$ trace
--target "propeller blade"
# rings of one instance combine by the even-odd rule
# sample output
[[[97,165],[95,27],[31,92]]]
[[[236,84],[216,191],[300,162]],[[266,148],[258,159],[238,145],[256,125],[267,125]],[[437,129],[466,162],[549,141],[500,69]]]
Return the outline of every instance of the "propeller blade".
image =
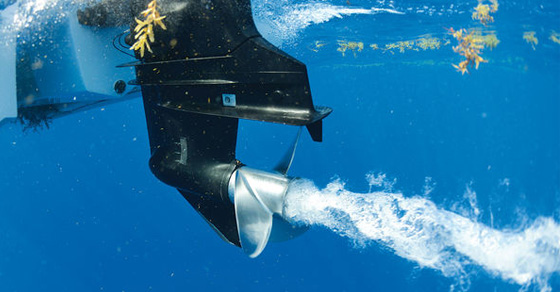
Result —
[[[234,201],[237,224],[242,249],[249,257],[253,258],[259,255],[265,247],[268,241],[272,227],[273,215],[265,205],[261,202],[242,171],[236,171]]]
[[[310,226],[299,226],[293,225],[288,222],[279,216],[274,215],[273,220],[273,228],[269,240],[271,242],[277,242],[286,241],[294,238],[302,234],[308,230]]]
[[[285,154],[281,161],[280,161],[274,169],[276,171],[281,174],[285,176],[287,173],[293,161],[298,142],[302,131],[302,127],[300,127],[298,131],[297,135],[292,145]]]

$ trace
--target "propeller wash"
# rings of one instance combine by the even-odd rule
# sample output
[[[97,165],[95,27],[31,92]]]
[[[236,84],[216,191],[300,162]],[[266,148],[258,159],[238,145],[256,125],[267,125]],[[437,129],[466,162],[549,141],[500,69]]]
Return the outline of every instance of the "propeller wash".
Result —
[[[425,198],[419,197],[405,198],[403,194],[387,192],[355,193],[348,191],[340,181],[332,182],[320,191],[310,180],[298,179],[291,182],[285,198],[284,218],[293,224],[323,226],[336,233],[353,241],[359,246],[365,246],[376,243],[389,248],[396,254],[421,266],[437,270],[447,277],[455,277],[468,284],[467,270],[472,267],[481,267],[489,273],[502,279],[525,286],[537,285],[541,291],[551,291],[548,281],[551,275],[560,273],[560,225],[551,218],[539,218],[526,228],[519,230],[497,230],[471,219],[437,207],[435,203]],[[370,185],[379,183],[371,180]]]

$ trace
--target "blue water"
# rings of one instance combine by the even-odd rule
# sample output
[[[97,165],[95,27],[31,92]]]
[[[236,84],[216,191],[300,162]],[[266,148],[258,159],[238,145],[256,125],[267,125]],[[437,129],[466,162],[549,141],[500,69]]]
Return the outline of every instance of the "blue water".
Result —
[[[331,106],[334,111],[324,122],[324,143],[314,143],[307,135],[302,138],[289,175],[304,178],[290,191],[288,212],[294,224],[311,224],[311,230],[291,241],[269,244],[261,256],[251,260],[239,249],[223,242],[176,190],[159,182],[148,170],[149,148],[142,103],[140,98],[55,119],[48,129],[24,132],[18,123],[0,127],[0,291],[378,291],[560,291],[560,45],[548,39],[552,31],[560,32],[560,2],[554,0],[499,3],[494,22],[486,28],[470,17],[478,1],[336,1],[254,0],[255,19],[264,37],[307,64],[315,104]],[[239,125],[238,158],[253,168],[269,169],[278,161],[297,132],[297,128],[244,121]],[[475,28],[495,32],[501,43],[481,55],[489,61],[464,76],[452,67],[463,59],[451,49],[457,44],[445,28]],[[384,45],[428,35],[451,43],[434,50],[373,51],[369,44]],[[364,43],[364,50],[339,52],[339,41]],[[535,49],[522,38],[525,31],[535,31],[538,42]]]

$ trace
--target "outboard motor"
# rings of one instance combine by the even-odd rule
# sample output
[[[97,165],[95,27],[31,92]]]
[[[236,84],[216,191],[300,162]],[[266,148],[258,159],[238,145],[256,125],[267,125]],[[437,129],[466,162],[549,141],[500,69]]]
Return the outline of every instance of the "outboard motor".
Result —
[[[290,226],[282,217],[283,203],[290,179],[286,175],[292,160],[297,141],[274,173],[249,168],[236,159],[238,119],[247,119],[307,127],[313,140],[322,141],[322,119],[332,112],[330,108],[313,106],[306,68],[304,64],[286,54],[265,40],[258,32],[253,21],[250,0],[225,0],[153,1],[133,1],[131,8],[134,17],[138,17],[131,25],[131,34],[128,38],[129,46],[139,40],[142,29],[136,27],[146,21],[140,18],[143,10],[156,8],[164,25],[143,26],[150,35],[149,47],[135,51],[138,62],[121,65],[136,67],[136,79],[132,84],[141,86],[151,148],[150,169],[159,180],[176,188],[224,240],[242,248],[250,257],[256,257],[262,252],[272,234],[274,238],[287,239],[306,230]]]
[[[272,45],[259,34],[253,21],[250,0],[145,0],[102,0],[76,11],[76,15],[52,13],[41,16],[42,23],[54,23],[47,34],[39,34],[40,24],[30,27],[8,37],[13,40],[5,49],[0,61],[7,69],[0,74],[6,93],[0,99],[5,106],[0,109],[0,124],[18,119],[28,121],[30,127],[47,126],[50,119],[97,106],[125,100],[137,96],[139,87],[143,98],[151,150],[150,169],[159,180],[176,188],[224,240],[242,248],[251,257],[258,257],[270,239],[288,239],[303,232],[306,228],[292,226],[282,218],[284,199],[291,179],[287,175],[297,144],[298,138],[273,173],[250,168],[236,159],[238,119],[246,119],[306,127],[314,141],[322,141],[322,119],[331,113],[331,108],[314,106],[312,99],[305,65]],[[125,42],[134,50],[134,54],[122,54],[121,32],[123,24],[132,26]],[[115,70],[114,65],[123,62],[124,69]]]

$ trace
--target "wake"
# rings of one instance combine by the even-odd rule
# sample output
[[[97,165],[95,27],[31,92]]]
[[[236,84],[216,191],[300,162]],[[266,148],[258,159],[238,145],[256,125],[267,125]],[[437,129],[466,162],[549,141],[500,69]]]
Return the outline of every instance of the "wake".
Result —
[[[542,291],[551,291],[548,281],[551,275],[560,272],[560,225],[551,218],[539,218],[526,228],[519,230],[498,230],[455,213],[439,208],[430,200],[420,197],[405,198],[401,193],[382,192],[354,193],[344,189],[344,185],[339,181],[332,182],[320,191],[310,180],[300,179],[292,181],[286,197],[284,215],[295,224],[302,224],[323,226],[342,236],[349,238],[360,246],[376,243],[391,249],[396,254],[419,265],[440,271],[445,277],[456,277],[462,283],[468,282],[468,267],[478,266],[495,276],[527,287],[534,285]],[[370,176],[370,185],[378,183],[378,177]]]
[[[341,19],[348,16],[359,15],[373,15],[382,13],[403,15],[405,13],[389,8],[378,8],[374,7],[368,8],[350,7],[337,5],[321,2],[311,1],[308,3],[292,3],[284,1],[268,1],[260,0],[258,1],[253,1],[254,5],[255,21],[259,30],[268,40],[277,45],[281,45],[285,41],[289,41],[297,37],[298,33],[309,26],[316,25],[328,22],[333,19]]]

